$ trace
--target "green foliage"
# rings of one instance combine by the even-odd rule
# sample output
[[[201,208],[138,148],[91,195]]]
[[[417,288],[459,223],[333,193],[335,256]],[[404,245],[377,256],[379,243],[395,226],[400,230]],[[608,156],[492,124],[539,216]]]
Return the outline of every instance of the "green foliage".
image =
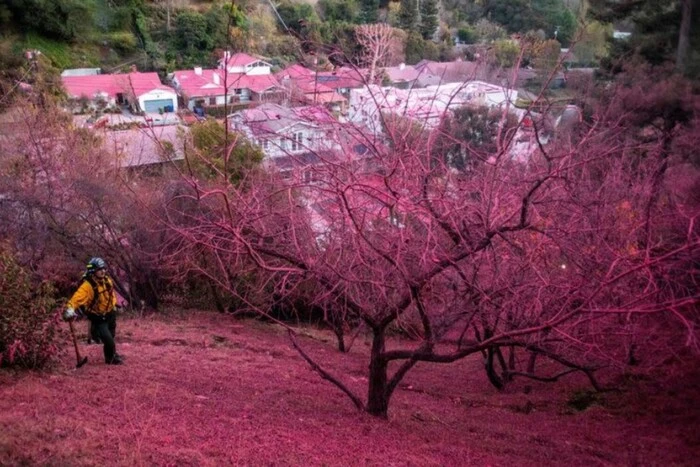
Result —
[[[221,5],[215,4],[203,14],[193,10],[181,10],[175,18],[175,32],[172,37],[170,54],[179,66],[190,67],[197,65],[207,64],[211,59],[211,55],[215,48],[227,48],[229,22],[234,30],[240,30],[247,27],[246,17],[237,6],[229,4]]]
[[[411,31],[408,35],[405,47],[405,59],[407,64],[415,64],[424,58],[425,46],[425,42],[421,34],[417,31]]]
[[[19,265],[13,253],[5,246],[0,246],[0,317],[0,366],[15,366],[23,368],[41,368],[48,364],[58,352],[58,326],[57,315],[53,310],[55,303],[52,297],[52,288],[45,284],[37,285],[32,283],[26,269]]]
[[[288,0],[285,0],[276,8],[280,16],[289,29],[299,34],[306,34],[308,27],[319,23],[320,21],[312,5],[305,3],[295,3]],[[280,30],[284,27],[280,25]]]
[[[504,28],[499,25],[492,22],[486,19],[480,19],[476,24],[474,29],[477,36],[481,42],[492,42],[507,37],[507,34]]]
[[[589,0],[590,6],[588,12],[590,17],[604,23],[618,23],[623,21],[634,26],[634,32],[628,40],[614,40],[611,46],[611,61],[604,64],[607,68],[621,70],[623,61],[628,61],[631,54],[637,55],[652,65],[657,65],[676,59],[682,15],[681,4],[683,0],[667,0],[663,2],[652,0],[640,0],[633,2],[622,2],[610,0]],[[700,7],[694,2],[690,21],[689,42],[690,55],[688,64],[690,75],[696,76],[700,68],[700,56],[695,51],[700,50]]]
[[[424,39],[431,39],[437,30],[438,24],[438,9],[436,0],[421,0],[419,9],[420,13],[420,31]]]
[[[134,52],[138,47],[138,42],[134,34],[129,31],[114,31],[105,35],[107,41],[111,47],[123,53],[127,53]]]
[[[472,107],[466,106],[456,110],[441,123],[434,153],[439,154],[445,163],[460,170],[466,170],[480,161],[484,161],[500,149],[499,144],[507,140],[517,128],[517,118],[511,113],[506,114],[505,118],[502,110],[485,106]]]
[[[560,56],[561,48],[560,43],[555,40],[551,39],[537,43],[532,54],[531,63],[536,69],[548,74],[558,65]]]
[[[513,42],[514,41],[504,39],[495,42],[493,51],[495,62],[500,66],[504,68],[509,68],[514,65],[520,52],[520,48],[517,43]]]
[[[419,23],[417,0],[401,0],[399,14],[399,26],[408,32],[414,31],[417,27]]]
[[[357,0],[319,0],[317,7],[319,10],[319,14],[324,21],[333,22],[341,22],[356,23],[360,16],[360,5]],[[376,6],[374,9],[376,17]],[[365,6],[363,1],[362,7]],[[379,3],[375,1],[374,3]]]
[[[191,132],[194,149],[189,151],[187,155],[189,163],[196,174],[205,179],[214,179],[226,172],[228,181],[237,185],[245,174],[259,165],[263,158],[263,154],[259,148],[251,143],[241,135],[237,133],[226,133],[225,127],[213,118],[197,123],[191,127]],[[226,168],[225,155],[228,154],[228,165]]]
[[[476,38],[476,34],[475,30],[471,27],[467,25],[468,26],[460,27],[457,31],[457,36],[460,42],[464,44],[471,44],[475,42]]]
[[[7,18],[9,12],[12,20],[9,24],[14,26],[23,32],[32,31],[51,38],[72,41],[83,38],[88,34],[93,26],[92,18],[95,6],[93,0],[5,0],[3,17]]]
[[[597,21],[592,21],[584,27],[580,33],[580,39],[573,45],[571,50],[576,59],[576,64],[582,66],[591,66],[596,64],[602,59],[608,56],[610,47],[609,40],[611,39],[613,31],[612,25],[601,23]]]
[[[213,48],[213,40],[209,33],[206,17],[198,12],[185,10],[179,13],[175,20],[175,28],[174,43],[177,49],[188,55],[192,55],[200,52],[204,52]]]
[[[359,18],[360,22],[365,24],[376,23],[378,19],[378,15],[377,14],[380,4],[379,0],[361,0],[360,10],[360,14]]]
[[[488,0],[484,9],[484,14],[493,21],[502,25],[510,32],[524,33],[528,31],[543,30],[547,38],[557,38],[564,46],[568,45],[576,29],[576,19],[572,12],[567,8],[561,0]]]

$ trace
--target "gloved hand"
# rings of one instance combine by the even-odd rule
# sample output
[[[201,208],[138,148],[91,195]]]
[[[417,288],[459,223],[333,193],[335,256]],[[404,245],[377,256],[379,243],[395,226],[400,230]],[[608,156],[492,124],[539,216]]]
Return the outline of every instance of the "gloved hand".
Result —
[[[75,319],[76,315],[75,310],[71,307],[67,307],[64,311],[63,316],[63,320],[66,321],[70,321],[74,319]]]

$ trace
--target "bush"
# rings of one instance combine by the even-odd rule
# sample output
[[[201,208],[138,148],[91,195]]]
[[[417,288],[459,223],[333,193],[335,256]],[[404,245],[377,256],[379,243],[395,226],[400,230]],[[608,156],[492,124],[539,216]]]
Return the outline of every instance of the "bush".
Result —
[[[17,263],[16,259],[8,249],[0,247],[0,299],[0,366],[12,366],[37,369],[45,366],[56,356],[58,349],[58,329],[59,317],[54,310],[55,303],[51,287],[45,283],[36,287],[31,281],[25,269]]]

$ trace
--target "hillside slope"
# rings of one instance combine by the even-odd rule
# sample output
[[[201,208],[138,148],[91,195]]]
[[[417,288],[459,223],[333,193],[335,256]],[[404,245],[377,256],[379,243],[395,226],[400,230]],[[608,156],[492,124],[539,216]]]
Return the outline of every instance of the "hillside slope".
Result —
[[[68,342],[60,365],[51,372],[28,374],[0,373],[0,465],[216,465],[233,464],[276,465],[514,465],[666,464],[691,465],[700,452],[695,430],[698,419],[698,384],[674,387],[675,397],[670,399],[667,388],[653,387],[605,397],[585,411],[576,412],[566,402],[585,385],[574,377],[557,386],[532,384],[532,391],[523,391],[525,383],[516,383],[505,393],[499,393],[487,384],[478,358],[451,365],[420,365],[403,381],[390,409],[390,421],[380,420],[357,412],[347,398],[313,373],[292,349],[283,329],[253,320],[242,321],[218,314],[195,313],[179,316],[121,320],[118,329],[119,350],[127,359],[126,366],[104,366],[100,346],[82,346],[91,361],[81,369],[74,369],[75,360]],[[359,338],[347,356],[334,351],[331,334],[310,329],[301,341],[307,351],[322,360],[350,386],[361,393],[365,381],[367,345]]]

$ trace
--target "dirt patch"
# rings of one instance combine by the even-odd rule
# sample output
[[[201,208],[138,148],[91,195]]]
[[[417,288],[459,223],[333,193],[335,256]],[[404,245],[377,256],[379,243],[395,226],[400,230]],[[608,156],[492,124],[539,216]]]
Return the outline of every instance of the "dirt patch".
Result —
[[[700,452],[697,435],[700,378],[695,370],[673,385],[659,385],[650,381],[627,382],[623,392],[601,395],[588,401],[586,379],[574,376],[557,385],[518,381],[501,393],[489,386],[480,357],[446,365],[419,364],[403,380],[392,401],[389,420],[379,420],[357,411],[347,397],[310,370],[278,327],[252,320],[243,321],[213,313],[193,313],[119,321],[118,351],[128,359],[123,367],[102,364],[102,346],[82,346],[91,362],[77,371],[68,340],[61,364],[51,371],[19,374],[0,370],[0,465],[93,465],[97,462],[112,465],[416,465],[609,465],[660,464],[693,465]],[[359,339],[348,354],[338,353],[332,333],[314,329],[298,339],[307,351],[360,396],[366,394],[368,345]],[[581,411],[570,406],[569,402],[583,398]]]

